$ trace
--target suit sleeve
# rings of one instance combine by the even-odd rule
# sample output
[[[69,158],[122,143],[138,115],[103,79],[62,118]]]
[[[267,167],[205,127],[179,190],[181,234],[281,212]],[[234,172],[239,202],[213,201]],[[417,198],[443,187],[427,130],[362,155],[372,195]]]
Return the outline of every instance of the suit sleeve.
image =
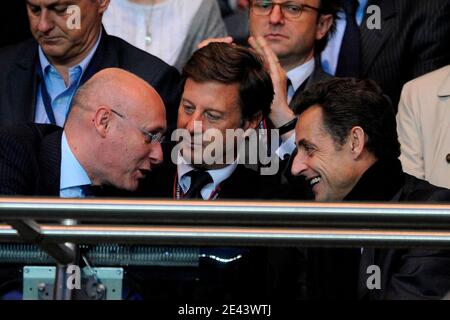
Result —
[[[407,299],[434,300],[441,299],[445,296],[450,293],[450,251],[446,250],[410,250],[399,258],[401,262],[401,267],[393,271],[392,277],[388,285],[385,298],[390,300]]]
[[[33,185],[32,181],[34,176],[34,170],[35,166],[31,158],[31,153],[27,151],[27,148],[16,139],[7,135],[2,135],[0,138],[0,195],[31,195],[33,192]]]
[[[415,114],[414,101],[413,97],[414,87],[409,84],[406,84],[402,92],[397,115],[397,128],[399,139],[401,146],[401,154],[400,158],[404,172],[408,173],[418,178],[423,179],[425,178],[425,174],[423,148],[423,139],[421,134],[420,119],[417,114]]]

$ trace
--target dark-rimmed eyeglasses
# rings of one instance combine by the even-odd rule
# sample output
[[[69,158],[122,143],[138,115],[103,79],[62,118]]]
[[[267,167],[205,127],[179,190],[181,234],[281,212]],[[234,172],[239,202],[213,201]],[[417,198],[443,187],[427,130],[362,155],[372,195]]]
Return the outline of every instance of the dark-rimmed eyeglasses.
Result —
[[[137,126],[135,126],[136,128],[140,130],[140,131],[145,137],[146,144],[147,143],[153,143],[153,144],[157,143],[161,143],[164,141],[165,137],[163,133],[162,132],[158,132],[154,133],[148,131]],[[112,112],[121,118],[125,120],[128,120],[124,115],[120,113],[113,109],[111,109],[111,113]]]
[[[288,19],[298,19],[301,15],[305,9],[310,9],[320,13],[320,9],[315,7],[290,1],[279,3],[267,0],[252,0],[251,3],[251,12],[256,15],[261,16],[267,16],[271,14],[274,7],[277,5],[279,6],[284,17]]]

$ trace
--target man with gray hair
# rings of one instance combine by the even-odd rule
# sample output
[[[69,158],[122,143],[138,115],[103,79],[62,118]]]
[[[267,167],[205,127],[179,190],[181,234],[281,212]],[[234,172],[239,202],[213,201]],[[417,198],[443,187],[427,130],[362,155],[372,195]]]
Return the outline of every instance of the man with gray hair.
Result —
[[[28,17],[33,38],[0,50],[0,123],[0,127],[9,126],[25,122],[48,123],[63,127],[73,99],[79,87],[99,71],[108,68],[121,68],[138,76],[154,87],[164,102],[167,109],[168,122],[175,125],[176,111],[179,101],[179,72],[154,56],[136,48],[121,39],[107,34],[102,26],[102,18],[111,0],[75,0],[71,1],[55,0],[27,0],[26,4]]]

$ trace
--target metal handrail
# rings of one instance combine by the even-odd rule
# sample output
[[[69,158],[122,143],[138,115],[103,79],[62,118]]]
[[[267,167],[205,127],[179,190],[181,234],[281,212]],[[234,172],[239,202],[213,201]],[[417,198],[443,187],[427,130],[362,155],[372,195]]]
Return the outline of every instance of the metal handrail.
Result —
[[[450,204],[443,205],[342,203],[338,204],[282,202],[227,202],[134,200],[1,198],[0,203],[0,220],[11,225],[0,225],[0,241],[33,242],[58,262],[59,274],[64,275],[67,264],[77,262],[72,258],[77,251],[66,246],[67,241],[78,245],[106,243],[193,246],[209,245],[228,246],[289,246],[378,247],[413,247],[450,249]],[[55,284],[55,298],[62,298],[65,288]],[[75,219],[82,225],[62,225],[61,219]],[[43,224],[42,221],[58,222],[58,225]],[[65,282],[56,276],[55,283],[60,284]],[[98,221],[102,225],[91,225]],[[120,224],[110,225],[115,222]]]
[[[98,221],[108,223],[118,222],[122,223],[169,224],[167,225],[240,226],[321,227],[374,228],[390,228],[433,229],[450,230],[450,204],[406,204],[334,203],[275,202],[237,201],[216,201],[212,202],[198,201],[94,199],[16,198],[0,198],[0,221],[6,222],[10,220],[32,220],[55,221],[62,219],[74,219],[84,222]]]
[[[401,247],[450,248],[450,231],[431,230],[427,231],[413,230],[371,230],[347,229],[285,228],[251,227],[246,228],[218,227],[191,227],[169,226],[135,227],[113,226],[74,226],[66,227],[42,225],[42,244],[46,244],[70,242],[82,244],[116,243],[125,244],[171,245],[182,246],[204,246],[208,245],[223,246],[299,246],[368,247]],[[6,226],[0,226],[0,239],[21,242],[19,234]]]

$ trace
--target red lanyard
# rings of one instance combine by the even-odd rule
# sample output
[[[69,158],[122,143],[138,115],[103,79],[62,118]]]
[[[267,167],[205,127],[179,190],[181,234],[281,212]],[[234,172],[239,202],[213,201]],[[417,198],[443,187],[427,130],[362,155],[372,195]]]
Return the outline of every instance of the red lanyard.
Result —
[[[179,175],[175,174],[174,181],[173,194],[173,198],[177,200],[182,199],[184,198],[184,194],[181,189],[181,187],[178,181],[178,176]],[[220,183],[216,188],[211,194],[208,200],[215,200],[218,198],[220,190]]]

